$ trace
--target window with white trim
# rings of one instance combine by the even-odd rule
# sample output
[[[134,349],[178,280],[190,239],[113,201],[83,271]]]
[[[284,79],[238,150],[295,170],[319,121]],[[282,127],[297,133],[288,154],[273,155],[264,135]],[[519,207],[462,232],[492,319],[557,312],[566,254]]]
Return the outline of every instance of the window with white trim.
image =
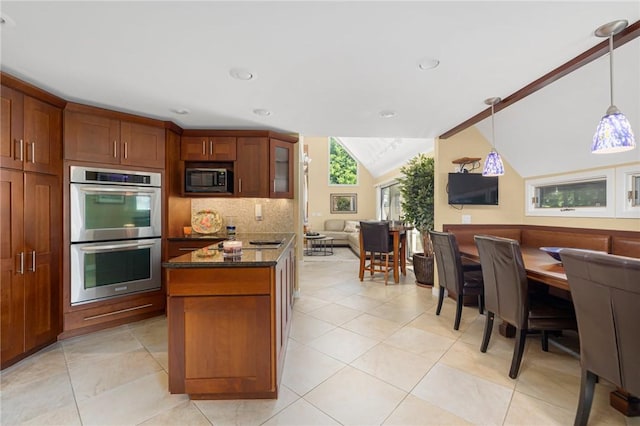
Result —
[[[616,216],[624,218],[640,218],[640,163],[635,165],[619,167],[616,168],[616,180],[620,193],[616,206]]]
[[[530,216],[594,217],[615,217],[615,182],[614,169],[609,169],[569,174],[547,178],[532,179],[525,181],[526,189],[526,214]]]

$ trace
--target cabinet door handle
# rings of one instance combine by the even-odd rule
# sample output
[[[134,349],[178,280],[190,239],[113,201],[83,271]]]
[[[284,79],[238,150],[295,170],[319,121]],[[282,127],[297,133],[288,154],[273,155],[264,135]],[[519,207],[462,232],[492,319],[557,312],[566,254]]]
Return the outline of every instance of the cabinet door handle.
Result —
[[[202,155],[205,156],[206,156],[206,140],[202,140]]]
[[[242,181],[240,177],[238,180],[239,184],[239,188],[238,192],[241,193],[242,191]]]
[[[128,157],[128,143],[126,142],[124,142],[124,158],[127,159]]]
[[[117,142],[115,139],[113,142],[113,157],[116,158],[117,158]]]
[[[24,274],[24,252],[20,252],[19,255],[19,268],[18,273],[22,275]]]
[[[273,183],[273,191],[275,194],[276,190],[276,181],[274,178]]]
[[[34,163],[35,165],[35,142],[31,142],[31,163]]]
[[[209,142],[209,155],[213,156],[213,142],[211,139]]]
[[[23,139],[21,139],[18,141],[19,147],[18,151],[19,153],[19,161],[21,161],[22,162],[24,158],[24,143]],[[15,159],[15,156],[14,157]]]
[[[35,272],[36,270],[36,252],[34,249],[31,253],[31,268],[28,270],[31,272]]]

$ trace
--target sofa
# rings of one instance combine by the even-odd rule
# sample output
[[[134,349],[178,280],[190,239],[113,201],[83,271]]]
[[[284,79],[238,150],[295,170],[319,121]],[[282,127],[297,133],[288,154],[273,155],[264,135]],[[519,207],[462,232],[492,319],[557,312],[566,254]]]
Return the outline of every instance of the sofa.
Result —
[[[323,229],[315,231],[326,236],[334,239],[334,246],[348,246],[358,256],[360,252],[359,233],[359,227],[360,219],[349,220],[341,219],[329,219],[325,220]]]

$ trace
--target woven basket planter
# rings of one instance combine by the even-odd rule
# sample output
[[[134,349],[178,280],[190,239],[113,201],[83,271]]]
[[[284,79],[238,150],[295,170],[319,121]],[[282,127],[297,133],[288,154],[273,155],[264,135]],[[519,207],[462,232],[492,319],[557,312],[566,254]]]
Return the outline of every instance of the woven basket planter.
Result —
[[[413,256],[413,267],[417,285],[427,287],[432,287],[434,284],[434,256],[427,256],[423,253],[414,253]]]

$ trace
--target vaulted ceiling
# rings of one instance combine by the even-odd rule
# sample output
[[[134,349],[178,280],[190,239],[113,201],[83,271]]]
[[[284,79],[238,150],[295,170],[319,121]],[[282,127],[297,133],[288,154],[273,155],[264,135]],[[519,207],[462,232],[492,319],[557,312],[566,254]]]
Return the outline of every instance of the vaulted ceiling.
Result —
[[[370,137],[379,148],[362,148],[363,155],[391,158],[389,145],[380,139],[420,138],[431,140],[487,107],[482,100],[496,95],[504,98],[602,41],[592,34],[599,25],[621,18],[633,23],[640,19],[640,1],[457,1],[343,1],[263,1],[27,2],[1,1],[2,19],[1,68],[7,72],[70,100],[172,121],[184,128],[264,128],[313,136]],[[609,63],[606,55],[496,114],[496,142],[504,158],[524,177],[640,160],[640,153],[593,156],[588,151],[596,124],[609,105]],[[640,39],[636,39],[615,50],[615,103],[629,118],[636,133],[640,133]],[[477,126],[489,138],[491,124],[486,119]],[[424,69],[434,58],[440,63],[435,69]],[[393,156],[405,160],[409,156],[397,151]],[[239,76],[253,75],[251,80],[233,78]]]

